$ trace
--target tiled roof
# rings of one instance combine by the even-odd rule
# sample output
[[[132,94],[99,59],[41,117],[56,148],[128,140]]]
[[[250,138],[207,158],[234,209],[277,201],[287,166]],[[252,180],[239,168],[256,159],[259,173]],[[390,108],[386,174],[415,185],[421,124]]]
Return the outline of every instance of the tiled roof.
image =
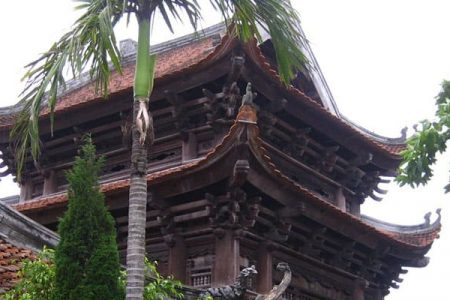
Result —
[[[434,226],[432,230],[418,234],[416,233],[395,233],[380,229],[363,221],[362,219],[344,211],[317,195],[313,193],[288,177],[281,172],[272,161],[259,136],[259,130],[256,124],[256,111],[248,106],[244,106],[240,111],[234,124],[227,135],[223,139],[207,156],[197,161],[176,167],[157,172],[147,175],[148,185],[154,185],[159,183],[159,182],[175,178],[197,170],[201,167],[206,165],[228,150],[235,141],[235,137],[238,131],[243,128],[243,124],[250,126],[250,138],[252,151],[257,158],[267,171],[279,180],[284,188],[288,188],[299,194],[312,203],[328,211],[336,218],[342,220],[343,224],[349,224],[365,232],[370,232],[378,236],[382,239],[398,245],[412,249],[424,249],[430,246],[438,235],[440,230],[440,226]],[[16,209],[24,213],[45,210],[46,208],[61,205],[65,205],[67,201],[67,193],[52,195],[25,202],[15,205]],[[118,181],[107,183],[101,185],[101,190],[107,193],[113,191],[126,190],[129,186],[129,179],[124,179]]]
[[[427,213],[424,217],[424,222],[420,224],[414,225],[402,225],[394,224],[363,215],[362,218],[363,222],[377,228],[381,231],[394,238],[405,242],[410,244],[419,245],[430,245],[435,239],[439,238],[439,233],[441,229],[441,209],[436,209],[437,218],[434,222],[430,222],[431,212]]]
[[[433,244],[434,240],[439,238],[439,234],[441,229],[441,226],[433,230],[425,232],[417,233],[411,233],[391,232],[387,232],[385,233],[395,239],[411,245],[415,245],[421,247],[427,246]]]
[[[158,54],[158,58],[155,77],[156,85],[169,79],[193,72],[196,69],[204,67],[211,63],[231,50],[237,44],[237,40],[225,35],[220,44],[215,46],[215,37],[209,37],[202,39],[198,39],[171,50]],[[282,84],[278,74],[267,60],[256,43],[256,41],[248,43],[245,47],[246,51],[257,63],[266,74],[271,77],[278,87],[285,90],[293,96],[300,99],[302,102],[321,115],[321,117],[344,130],[360,138],[366,143],[391,156],[398,157],[399,153],[404,149],[404,144],[400,143],[396,143],[382,142],[367,132],[363,132],[349,122],[327,110],[315,101],[293,86],[286,86]],[[93,84],[89,84],[63,95],[58,101],[55,110],[58,113],[79,107],[88,103],[104,100],[103,97],[95,92]],[[125,91],[131,91],[134,74],[134,64],[129,64],[123,68],[123,75],[114,72],[111,77],[110,88],[110,95]],[[14,122],[15,114],[13,113],[8,114],[4,113],[0,115],[0,130],[10,128]],[[48,116],[50,111],[46,108],[42,111],[42,116]]]
[[[176,74],[179,72],[199,63],[206,58],[216,49],[213,45],[214,39],[210,37],[205,39],[198,40],[179,48],[167,51],[158,55],[155,78],[157,82],[165,79],[166,76]],[[95,92],[95,85],[91,83],[68,93],[64,95],[59,99],[55,109],[56,114],[72,109],[77,108],[83,105],[97,101],[104,101],[102,95]],[[109,91],[111,95],[127,90],[131,90],[134,77],[134,64],[129,64],[123,67],[122,74],[113,71],[110,81]],[[12,127],[16,114],[11,113],[0,115],[0,129]],[[50,112],[47,107],[42,110],[41,116],[48,116]]]
[[[2,239],[0,239],[0,293],[11,288],[17,283],[18,279],[18,273],[20,269],[21,262],[27,259],[34,259],[35,255],[32,251],[23,248],[17,247],[9,243]]]

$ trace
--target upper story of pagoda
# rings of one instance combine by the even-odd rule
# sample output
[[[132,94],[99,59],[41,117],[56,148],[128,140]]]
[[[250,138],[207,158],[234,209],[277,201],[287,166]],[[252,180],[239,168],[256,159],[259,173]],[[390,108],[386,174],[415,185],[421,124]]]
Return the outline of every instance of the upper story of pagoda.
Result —
[[[382,187],[394,175],[400,161],[399,153],[403,148],[402,140],[382,138],[354,125],[340,115],[312,53],[308,46],[304,50],[311,63],[308,71],[298,73],[297,77],[288,87],[282,84],[277,74],[275,57],[270,38],[258,45],[255,41],[245,44],[227,35],[223,25],[217,25],[207,29],[200,37],[191,35],[154,46],[151,50],[158,54],[155,89],[151,96],[150,107],[155,124],[156,140],[150,151],[148,168],[149,172],[179,165],[205,156],[222,138],[235,118],[248,82],[257,95],[254,100],[257,109],[263,143],[271,157],[290,178],[344,210],[359,215],[359,205],[368,197],[379,201],[385,192]],[[71,167],[83,134],[90,132],[100,153],[106,156],[107,162],[102,177],[104,181],[120,179],[127,176],[129,167],[132,88],[136,43],[128,40],[121,43],[123,59],[123,76],[116,73],[111,78],[110,99],[104,99],[94,91],[94,87],[88,78],[80,78],[69,83],[67,89],[62,92],[55,110],[55,124],[53,136],[50,132],[49,112],[47,108],[42,109],[40,126],[41,130],[42,154],[38,161],[27,160],[21,182],[21,194],[18,201],[25,201],[66,190],[64,171]],[[21,106],[17,105],[0,109],[0,146],[3,170],[2,175],[16,175],[16,171],[9,133]]]

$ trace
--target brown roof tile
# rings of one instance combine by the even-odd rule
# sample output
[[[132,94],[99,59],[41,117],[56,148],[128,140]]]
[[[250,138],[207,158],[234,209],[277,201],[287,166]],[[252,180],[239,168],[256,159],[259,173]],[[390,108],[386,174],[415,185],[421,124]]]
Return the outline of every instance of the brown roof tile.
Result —
[[[0,290],[5,290],[9,289],[15,285],[19,280],[18,276],[18,272],[21,266],[21,262],[26,259],[35,259],[35,254],[31,251],[27,249],[20,248],[8,243],[0,238]]]
[[[213,47],[213,38],[206,38],[181,47],[176,49],[165,52],[158,55],[155,78],[156,81],[164,79],[166,77],[186,69],[210,57],[216,48]],[[95,92],[95,85],[91,83],[64,95],[59,99],[54,111],[59,113],[96,101],[101,101],[105,99],[99,94]],[[123,68],[122,73],[114,72],[111,77],[109,91],[111,95],[128,89],[132,89],[134,74],[134,64],[129,64]],[[15,118],[14,114],[0,115],[0,129],[11,127]],[[40,116],[48,116],[50,112],[48,108],[44,108]]]

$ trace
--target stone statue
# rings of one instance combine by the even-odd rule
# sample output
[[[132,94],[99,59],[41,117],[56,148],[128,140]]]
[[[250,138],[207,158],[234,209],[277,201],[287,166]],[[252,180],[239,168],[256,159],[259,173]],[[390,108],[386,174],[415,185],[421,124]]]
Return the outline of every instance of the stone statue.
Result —
[[[239,275],[235,283],[234,284],[216,288],[209,288],[201,292],[200,299],[205,299],[211,296],[215,300],[234,300],[241,299],[241,297],[250,286],[252,281],[257,273],[255,266],[251,266],[242,270]]]
[[[254,299],[257,300],[276,300],[281,299],[282,294],[283,294],[288,287],[291,281],[292,275],[290,268],[288,264],[284,262],[280,262],[277,266],[277,270],[285,273],[282,280],[279,285],[274,286],[271,291],[267,294],[260,294]]]
[[[247,289],[251,287],[251,284],[257,272],[254,265],[242,270],[235,283],[234,284],[216,288],[208,288],[200,293],[200,299],[206,299],[209,297],[215,300],[236,300],[241,299]],[[290,284],[292,277],[292,273],[288,264],[284,262],[280,262],[277,266],[277,271],[284,272],[283,278],[279,285],[274,286],[268,294],[258,294],[255,300],[279,300]]]
[[[241,106],[248,105],[253,106],[254,102],[252,101],[256,98],[257,94],[252,92],[252,84],[249,82],[247,85],[246,89],[246,93],[244,94],[242,98],[242,102]]]

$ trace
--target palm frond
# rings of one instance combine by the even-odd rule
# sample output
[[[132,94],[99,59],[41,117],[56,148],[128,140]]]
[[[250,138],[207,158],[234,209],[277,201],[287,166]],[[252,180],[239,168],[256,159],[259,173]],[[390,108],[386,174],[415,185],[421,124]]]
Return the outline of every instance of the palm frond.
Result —
[[[283,82],[287,85],[296,75],[298,70],[306,69],[308,62],[302,51],[302,47],[305,43],[305,40],[301,33],[299,16],[296,11],[292,7],[289,0],[210,0],[213,7],[223,15],[227,23],[232,22],[235,26],[236,33],[241,40],[246,41],[255,37],[261,41],[261,34],[258,28],[261,28],[270,34],[271,38],[276,54],[279,74]]]
[[[73,77],[80,75],[84,69],[89,68],[91,77],[96,79],[96,91],[102,91],[106,97],[108,90],[108,85],[111,73],[109,60],[117,71],[121,72],[120,56],[113,28],[123,15],[124,11],[124,0],[76,0],[79,4],[76,9],[86,10],[76,21],[70,31],[64,35],[46,52],[37,59],[26,66],[27,71],[23,79],[27,81],[21,96],[20,102],[22,109],[11,132],[11,138],[15,152],[17,167],[17,173],[19,178],[30,147],[32,157],[36,160],[40,153],[40,147],[38,123],[42,105],[46,103],[51,113],[51,127],[53,131],[53,114],[56,104],[58,91],[65,87],[65,75],[66,70],[70,71]]]
[[[183,16],[180,12],[187,16],[189,20],[190,24],[195,31],[197,31],[198,23],[201,19],[200,7],[197,0],[162,0],[156,5],[170,31],[173,33],[172,19],[176,21],[183,22]]]

